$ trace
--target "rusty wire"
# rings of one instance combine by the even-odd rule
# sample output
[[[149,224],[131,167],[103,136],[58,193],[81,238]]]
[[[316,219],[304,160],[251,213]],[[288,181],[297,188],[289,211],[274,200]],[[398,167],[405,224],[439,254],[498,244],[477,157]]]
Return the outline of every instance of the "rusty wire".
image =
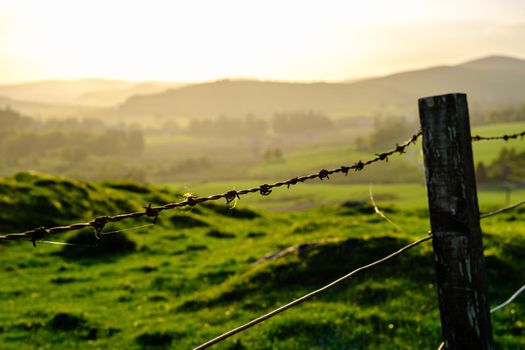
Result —
[[[473,142],[474,141],[493,140],[502,140],[507,141],[513,139],[521,138],[522,140],[525,136],[525,131],[521,131],[523,132],[512,134],[508,134],[497,136],[489,137],[485,137],[477,135],[471,137]]]
[[[145,216],[153,218],[155,223],[160,212],[179,207],[193,206],[200,203],[225,199],[228,204],[246,194],[259,192],[263,196],[270,195],[273,189],[284,186],[289,187],[310,180],[317,178],[321,180],[328,179],[330,175],[338,173],[348,174],[350,170],[360,171],[370,164],[381,161],[388,161],[388,157],[396,153],[403,154],[406,148],[417,141],[423,132],[420,130],[404,143],[398,144],[394,148],[389,151],[377,154],[375,158],[365,161],[360,160],[352,165],[339,167],[332,170],[322,169],[315,173],[299,177],[295,177],[285,181],[281,181],[270,184],[263,184],[257,187],[241,190],[231,190],[221,194],[217,194],[205,197],[199,197],[192,195],[186,195],[183,201],[170,203],[156,207],[149,206],[144,207],[144,211],[121,214],[113,216],[101,216],[87,222],[49,228],[41,227],[31,230],[19,233],[11,233],[0,236],[0,241],[27,239],[32,242],[35,247],[37,241],[41,240],[46,236],[68,231],[78,230],[90,227],[94,227],[97,238],[102,231],[107,223],[116,222],[131,218],[139,218]]]
[[[90,227],[94,227],[96,238],[101,233],[107,223],[116,222],[131,218],[139,218],[145,216],[153,218],[153,222],[155,223],[160,212],[179,207],[193,206],[200,203],[225,199],[227,204],[229,204],[244,195],[251,193],[259,193],[265,196],[271,194],[273,189],[286,185],[288,189],[289,187],[300,183],[317,178],[321,180],[329,179],[329,176],[338,173],[348,175],[350,170],[361,171],[367,166],[376,162],[384,161],[388,162],[388,158],[395,153],[404,154],[406,148],[415,143],[422,134],[421,129],[414,134],[405,142],[399,145],[386,152],[375,154],[377,156],[364,162],[360,160],[352,165],[344,165],[330,170],[322,169],[315,173],[299,177],[295,177],[288,180],[276,182],[272,184],[263,184],[257,187],[241,190],[231,190],[221,194],[217,194],[205,197],[199,197],[191,195],[186,195],[184,201],[168,203],[164,205],[156,207],[152,207],[151,202],[148,206],[144,207],[144,211],[127,213],[111,216],[101,216],[87,222],[49,228],[41,227],[19,233],[11,233],[0,235],[0,241],[27,239],[36,247],[36,242],[43,239],[48,235],[52,235],[63,232],[78,230]],[[523,138],[525,134],[525,130],[521,133],[491,137],[473,136],[471,140],[475,141],[500,139],[503,140],[515,139],[519,137]]]

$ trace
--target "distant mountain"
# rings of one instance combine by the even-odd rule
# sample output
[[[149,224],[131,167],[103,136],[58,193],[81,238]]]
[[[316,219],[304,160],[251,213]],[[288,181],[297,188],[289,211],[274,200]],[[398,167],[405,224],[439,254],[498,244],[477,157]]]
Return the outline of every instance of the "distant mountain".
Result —
[[[461,67],[474,69],[491,70],[500,70],[516,72],[521,72],[521,74],[525,74],[525,60],[503,56],[490,56],[470,61],[459,65]]]
[[[135,82],[101,79],[84,79],[80,80],[52,80],[14,84],[0,85],[0,95],[8,97],[12,99],[30,101],[49,104],[60,104],[90,106],[109,106],[121,103],[127,98],[137,94],[141,94],[161,92],[169,88],[179,87],[184,84],[178,83],[154,82]]]
[[[13,99],[31,101],[43,103],[62,104],[72,104],[77,97],[83,94],[93,91],[121,89],[132,87],[133,83],[121,81],[117,81],[101,79],[84,79],[80,80],[50,80],[35,82],[31,82],[15,84],[0,85],[0,95],[6,96]]]
[[[377,113],[416,113],[417,98],[426,96],[451,92],[467,92],[471,106],[478,107],[525,104],[525,60],[500,56],[492,56],[471,61],[455,66],[444,66],[400,73],[383,77],[342,83],[296,83],[247,80],[232,81],[226,80],[186,86],[154,94],[131,97],[119,107],[119,113],[124,116],[131,115],[182,117],[196,118],[201,117],[214,117],[224,114],[230,116],[241,116],[249,113],[264,117],[271,117],[275,112],[294,110],[316,110],[335,116],[369,115]]]
[[[94,108],[76,106],[44,103],[29,101],[17,100],[4,96],[0,96],[0,108],[11,108],[25,115],[33,117],[41,117],[45,118],[49,117],[56,118],[93,116]]]
[[[182,83],[154,82],[143,82],[134,84],[125,88],[109,90],[102,90],[90,91],[82,94],[77,97],[74,102],[81,105],[100,106],[113,106],[125,102],[125,100],[135,95],[152,94],[162,92],[169,89],[178,88],[188,84]]]

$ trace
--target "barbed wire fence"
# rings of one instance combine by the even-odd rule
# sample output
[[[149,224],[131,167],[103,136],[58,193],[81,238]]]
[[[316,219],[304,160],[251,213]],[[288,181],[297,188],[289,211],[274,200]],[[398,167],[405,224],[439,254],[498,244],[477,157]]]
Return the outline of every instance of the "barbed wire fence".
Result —
[[[360,160],[351,165],[344,165],[330,170],[322,169],[315,173],[269,184],[263,184],[257,187],[240,190],[231,190],[220,194],[216,194],[205,197],[199,197],[192,195],[187,195],[183,201],[168,203],[161,206],[154,207],[150,204],[144,207],[144,211],[125,213],[111,216],[111,215],[100,216],[88,222],[46,228],[42,227],[19,233],[8,233],[0,236],[0,241],[29,240],[36,248],[36,242],[41,241],[46,243],[63,244],[59,242],[46,241],[46,237],[63,232],[79,230],[90,227],[94,228],[96,237],[122,231],[102,232],[107,223],[144,217],[153,218],[153,223],[139,227],[149,226],[155,224],[160,213],[167,210],[183,207],[191,207],[201,203],[224,199],[229,204],[244,195],[255,193],[265,196],[271,195],[273,189],[285,186],[289,187],[314,179],[324,180],[335,174],[349,175],[350,170],[361,171],[371,164],[384,161],[388,162],[389,157],[395,154],[404,154],[407,147],[414,145],[422,134],[421,129],[410,137],[406,142],[397,145],[388,151],[376,154],[374,158],[364,161]],[[257,318],[241,326],[227,332],[197,347],[193,350],[199,350],[207,348],[296,306],[352,278],[357,274],[382,264],[433,238],[434,234],[430,232],[427,236],[417,240],[384,257],[369,264],[360,267],[332,282],[295,300]],[[476,135],[471,137],[471,142],[501,140],[507,141],[525,137],[525,131],[517,133],[494,136],[482,136]],[[525,204],[525,200],[480,216],[482,220],[517,208]],[[525,289],[524,285],[504,303],[491,310],[493,312],[503,308],[514,300]],[[370,196],[377,214],[382,214],[374,201],[370,189]],[[382,217],[395,225],[392,221],[383,214]]]
[[[36,248],[36,241],[41,241],[47,236],[65,232],[79,230],[90,227],[95,228],[95,235],[98,239],[106,224],[117,222],[128,219],[137,219],[145,216],[153,218],[153,223],[156,223],[158,216],[163,211],[183,207],[194,206],[201,203],[225,199],[227,204],[229,204],[244,195],[252,193],[259,193],[264,196],[270,195],[273,189],[285,186],[289,189],[290,187],[313,179],[317,179],[321,180],[330,179],[330,175],[341,173],[347,176],[351,170],[357,171],[361,171],[371,164],[383,161],[388,162],[389,157],[397,153],[401,155],[405,153],[406,148],[416,143],[418,139],[422,134],[421,130],[415,133],[405,142],[394,147],[388,151],[376,154],[376,157],[370,159],[365,161],[360,160],[351,165],[344,165],[330,170],[322,169],[315,173],[269,184],[263,184],[257,187],[240,190],[231,190],[220,194],[216,194],[205,197],[199,197],[192,195],[187,195],[184,201],[168,203],[162,206],[154,207],[150,204],[144,207],[144,211],[126,213],[115,215],[110,215],[100,216],[88,222],[52,227],[48,228],[44,227],[40,227],[20,233],[9,233],[0,235],[0,242],[3,241],[26,239],[32,242]],[[472,137],[472,141],[509,140],[525,137],[525,130],[523,132],[490,137],[486,137],[477,135]]]

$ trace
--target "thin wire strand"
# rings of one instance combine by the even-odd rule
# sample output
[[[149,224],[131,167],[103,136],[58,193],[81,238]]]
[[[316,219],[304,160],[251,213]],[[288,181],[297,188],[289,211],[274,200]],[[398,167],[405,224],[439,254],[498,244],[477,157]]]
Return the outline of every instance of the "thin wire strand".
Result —
[[[515,300],[514,299],[524,291],[525,291],[525,285],[524,285],[519,289],[507,300],[503,303],[495,307],[490,310],[491,313],[495,312],[505,307]]]
[[[499,209],[495,211],[483,214],[480,215],[481,220],[482,219],[497,215],[511,210],[516,208],[520,206],[525,204],[525,200],[523,200],[516,203],[506,207]]]
[[[200,350],[205,349],[226,339],[236,334],[252,327],[284,311],[302,303],[349,279],[358,273],[366,270],[381,264],[430,239],[432,238],[432,234],[428,236],[420,239],[407,245],[395,252],[385,257],[371,263],[358,268],[338,279],[321,288],[316,290],[297,299],[272,311],[249,322],[241,326],[227,332],[209,341],[194,348],[193,350]]]
[[[70,246],[76,246],[92,248],[96,248],[98,246],[96,245],[88,245],[73,243],[63,242],[51,241],[43,240],[38,241],[42,243],[57,245]]]
[[[395,223],[382,212],[378,207],[375,201],[374,201],[372,189],[372,185],[370,182],[369,190],[370,198],[371,202],[374,207],[374,210],[376,214],[377,214],[391,224],[400,232],[404,232],[404,231],[400,226]]]

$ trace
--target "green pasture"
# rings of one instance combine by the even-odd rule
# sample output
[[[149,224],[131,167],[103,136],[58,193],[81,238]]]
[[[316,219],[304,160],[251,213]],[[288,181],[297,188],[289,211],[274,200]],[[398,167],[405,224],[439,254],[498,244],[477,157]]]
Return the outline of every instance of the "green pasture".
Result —
[[[378,185],[373,188],[376,201],[399,229],[377,216],[369,202],[357,202],[368,197],[368,185],[334,185],[318,183],[289,189],[275,190],[269,197],[245,196],[233,210],[222,203],[200,205],[187,209],[162,212],[153,227],[149,218],[110,224],[101,233],[101,240],[97,241],[92,230],[59,234],[44,239],[54,241],[97,246],[67,246],[39,243],[35,249],[28,241],[0,243],[0,348],[9,350],[44,349],[189,349],[321,286],[362,265],[391,253],[409,242],[426,235],[429,227],[427,213],[424,207],[424,187],[417,185]],[[251,349],[434,349],[440,344],[440,326],[430,241],[392,261],[363,274],[302,305],[211,348],[228,350]],[[0,232],[21,231],[43,225],[51,226],[87,220],[100,215],[139,210],[148,203],[160,204],[179,199],[190,189],[181,188],[182,192],[161,186],[145,186],[130,182],[81,182],[52,176],[24,173],[0,180]],[[525,241],[524,208],[484,220],[482,224],[486,250],[491,306],[501,303],[525,282]],[[495,342],[498,349],[519,349],[525,347],[525,300],[519,297],[513,304],[493,316]],[[268,199],[307,190],[310,197],[319,194],[314,207],[285,212],[250,209],[247,205],[262,206],[259,200]],[[483,211],[493,210],[501,204],[500,194],[481,190],[480,200]],[[343,205],[334,202],[351,201]]]

